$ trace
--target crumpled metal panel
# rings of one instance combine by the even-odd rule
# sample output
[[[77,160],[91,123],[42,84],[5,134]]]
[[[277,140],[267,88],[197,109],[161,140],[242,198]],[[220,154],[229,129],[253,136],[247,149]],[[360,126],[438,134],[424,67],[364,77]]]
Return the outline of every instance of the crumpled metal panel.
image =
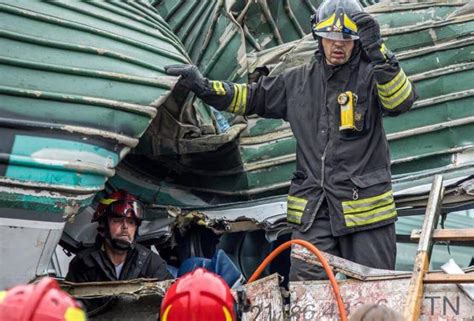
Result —
[[[188,61],[178,39],[169,29],[165,21],[146,2],[91,2],[77,1],[31,2],[9,0],[0,2],[0,29],[1,37],[0,69],[2,76],[0,80],[1,111],[0,124],[0,186],[0,208],[23,208],[60,213],[70,216],[89,203],[95,193],[103,188],[106,180],[113,175],[115,167],[138,142],[168,95],[176,79],[165,75],[163,64]]]

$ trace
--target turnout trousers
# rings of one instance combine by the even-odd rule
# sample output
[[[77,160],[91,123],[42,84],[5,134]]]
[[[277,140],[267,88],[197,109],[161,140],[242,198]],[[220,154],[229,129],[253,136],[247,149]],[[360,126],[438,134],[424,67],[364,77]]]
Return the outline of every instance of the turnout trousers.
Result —
[[[321,207],[311,227],[305,233],[295,229],[292,235],[292,239],[301,239],[310,242],[320,250],[366,266],[374,268],[394,270],[396,257],[396,240],[395,223],[373,229],[351,233],[346,235],[336,237],[332,235],[328,207],[325,201]],[[328,278],[323,268],[291,256],[290,281],[319,280]],[[297,246],[293,245],[292,253]]]

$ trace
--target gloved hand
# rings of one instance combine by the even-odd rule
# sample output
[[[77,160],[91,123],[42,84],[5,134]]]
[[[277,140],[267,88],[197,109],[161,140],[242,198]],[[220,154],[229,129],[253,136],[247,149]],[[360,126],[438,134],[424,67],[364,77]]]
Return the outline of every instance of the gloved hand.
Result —
[[[177,64],[175,65],[171,65],[165,66],[165,70],[167,74],[174,76],[182,76],[178,84],[194,92],[197,96],[201,96],[210,93],[211,88],[208,79],[203,76],[196,65]]]
[[[357,12],[352,14],[351,18],[358,27],[358,33],[362,47],[366,52],[371,60],[376,63],[384,63],[387,58],[384,51],[386,50],[381,37],[380,28],[378,22],[369,14],[365,12]]]

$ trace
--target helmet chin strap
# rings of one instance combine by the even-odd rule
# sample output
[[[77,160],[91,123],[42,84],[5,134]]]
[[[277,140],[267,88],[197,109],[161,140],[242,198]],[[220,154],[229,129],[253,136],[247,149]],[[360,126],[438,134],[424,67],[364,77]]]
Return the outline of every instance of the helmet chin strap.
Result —
[[[123,251],[127,251],[133,249],[135,246],[135,242],[129,242],[124,240],[118,239],[114,239],[110,238],[110,243],[113,248],[117,250]]]

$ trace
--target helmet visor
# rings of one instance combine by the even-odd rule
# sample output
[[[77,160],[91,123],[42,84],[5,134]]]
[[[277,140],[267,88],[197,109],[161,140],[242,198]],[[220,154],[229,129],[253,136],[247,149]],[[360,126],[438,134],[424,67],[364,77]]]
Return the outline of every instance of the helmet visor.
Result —
[[[314,33],[320,37],[332,40],[339,41],[345,41],[358,40],[360,36],[347,34],[340,32],[316,32]]]
[[[144,214],[144,208],[142,204],[138,201],[134,200],[125,200],[123,201],[117,201],[113,203],[108,206],[107,211],[109,215],[125,217],[132,217],[139,220],[143,220]]]

